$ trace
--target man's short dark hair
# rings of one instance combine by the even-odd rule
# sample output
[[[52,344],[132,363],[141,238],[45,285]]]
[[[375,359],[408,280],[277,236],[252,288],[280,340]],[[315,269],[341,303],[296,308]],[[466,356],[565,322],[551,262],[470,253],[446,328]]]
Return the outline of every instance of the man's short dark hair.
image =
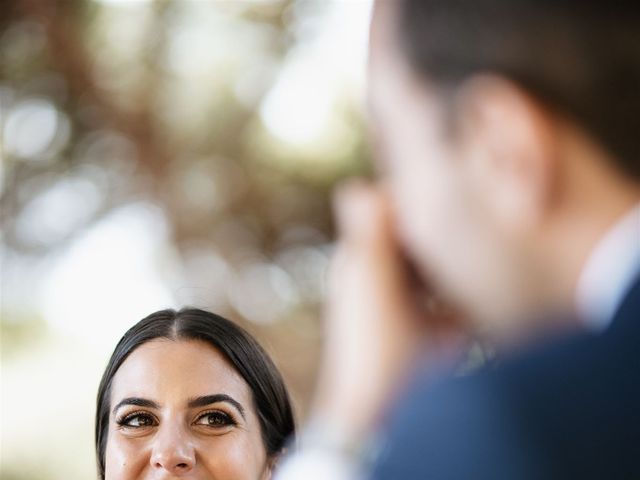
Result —
[[[563,0],[402,0],[400,29],[403,47],[417,72],[436,84],[454,87],[471,75],[482,72],[499,74],[515,82],[548,106],[566,116],[587,131],[614,158],[619,169],[640,180],[640,2],[624,1],[619,2]]]

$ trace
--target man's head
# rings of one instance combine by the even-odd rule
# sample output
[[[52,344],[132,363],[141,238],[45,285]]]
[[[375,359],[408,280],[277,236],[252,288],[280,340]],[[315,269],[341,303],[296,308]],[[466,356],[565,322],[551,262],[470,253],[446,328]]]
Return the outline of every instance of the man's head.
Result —
[[[379,0],[375,9],[371,36],[370,105],[380,149],[381,166],[392,193],[402,243],[424,273],[432,275],[448,293],[482,320],[482,327],[503,332],[523,327],[507,322],[540,315],[551,309],[569,308],[580,267],[600,235],[640,197],[640,141],[636,140],[640,101],[640,7],[630,1],[612,8],[603,2],[528,0]]]

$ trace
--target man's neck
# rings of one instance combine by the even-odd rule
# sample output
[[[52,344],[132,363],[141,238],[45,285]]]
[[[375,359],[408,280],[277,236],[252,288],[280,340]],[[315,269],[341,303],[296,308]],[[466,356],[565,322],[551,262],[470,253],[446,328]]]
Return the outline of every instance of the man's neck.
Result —
[[[617,308],[636,277],[640,271],[640,202],[610,229],[598,243],[590,255],[583,269],[576,288],[575,304],[578,316],[587,326],[597,330],[604,330],[613,319]]]
[[[593,201],[590,206],[585,206],[581,212],[574,213],[572,223],[568,225],[553,259],[551,263],[557,267],[550,270],[552,275],[547,283],[549,289],[548,294],[551,299],[556,294],[555,302],[566,311],[577,313],[577,318],[584,317],[583,307],[576,309],[576,297],[597,294],[597,285],[603,282],[617,282],[619,278],[606,278],[594,281],[589,280],[588,294],[579,292],[585,289],[581,285],[587,270],[596,269],[596,273],[590,273],[590,278],[600,275],[612,275],[623,270],[612,265],[609,271],[601,265],[614,261],[615,251],[619,246],[629,245],[629,222],[628,217],[640,204],[640,192],[629,192],[629,195],[619,195],[615,200],[610,197],[605,201],[599,202]],[[623,233],[616,235],[614,233],[621,222],[628,224]],[[638,245],[640,248],[640,230],[638,230]],[[589,267],[596,260],[598,267]],[[613,234],[616,239],[608,241]],[[623,255],[632,255],[626,251]]]

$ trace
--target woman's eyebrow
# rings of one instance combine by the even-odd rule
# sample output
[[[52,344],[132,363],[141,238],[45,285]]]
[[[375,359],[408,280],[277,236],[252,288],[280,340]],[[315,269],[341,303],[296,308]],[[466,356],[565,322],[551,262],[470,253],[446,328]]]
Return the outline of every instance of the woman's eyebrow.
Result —
[[[116,405],[113,410],[114,415],[118,409],[126,405],[131,405],[150,408],[157,409],[159,408],[159,404],[152,400],[147,399],[139,397],[126,397]]]
[[[203,407],[211,404],[221,402],[225,402],[230,404],[246,419],[245,415],[245,411],[241,404],[229,395],[223,394],[213,394],[192,398],[188,403],[188,408],[194,408]]]

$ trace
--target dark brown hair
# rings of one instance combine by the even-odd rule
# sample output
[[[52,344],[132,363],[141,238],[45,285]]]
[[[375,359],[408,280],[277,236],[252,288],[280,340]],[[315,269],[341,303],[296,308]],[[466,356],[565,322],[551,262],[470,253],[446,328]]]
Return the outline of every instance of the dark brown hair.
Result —
[[[640,143],[638,139],[638,121],[640,114],[640,2],[612,2],[588,0],[403,0],[400,4],[401,38],[405,51],[416,71],[437,84],[453,88],[471,75],[478,73],[494,73],[512,80],[550,107],[563,114],[587,131],[614,159],[619,170],[640,179]]]
[[[137,348],[147,342],[160,338],[175,340],[199,340],[208,343],[225,356],[250,387],[260,425],[264,444],[268,455],[272,456],[281,452],[287,439],[295,433],[295,427],[291,404],[283,379],[268,355],[251,335],[237,325],[224,318],[209,312],[192,308],[187,308],[180,310],[162,310],[148,316],[129,329],[118,343],[107,365],[98,390],[95,430],[95,440],[99,477],[104,480],[105,472],[105,455],[108,433],[110,410],[110,391],[114,376],[127,357]]]

